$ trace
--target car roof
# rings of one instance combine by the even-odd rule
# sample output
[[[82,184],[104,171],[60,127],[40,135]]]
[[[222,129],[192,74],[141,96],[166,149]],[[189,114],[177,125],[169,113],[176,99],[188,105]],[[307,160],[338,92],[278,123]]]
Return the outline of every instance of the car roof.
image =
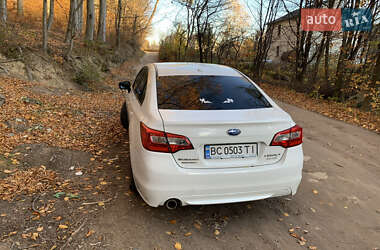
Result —
[[[155,67],[157,71],[157,76],[164,76],[187,75],[208,75],[229,76],[241,76],[241,74],[236,70],[230,67],[222,65],[215,64],[199,63],[187,63],[179,62],[177,63],[154,63]]]

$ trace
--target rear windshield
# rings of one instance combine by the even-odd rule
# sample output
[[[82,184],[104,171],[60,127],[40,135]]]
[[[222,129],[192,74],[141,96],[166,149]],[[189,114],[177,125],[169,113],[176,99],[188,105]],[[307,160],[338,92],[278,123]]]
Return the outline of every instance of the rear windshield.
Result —
[[[215,76],[193,75],[182,75],[178,76],[161,76],[157,78],[157,89],[158,109],[165,109],[188,110],[222,110],[245,109],[254,109],[272,107],[269,103],[257,88],[246,79],[242,77],[230,76]]]

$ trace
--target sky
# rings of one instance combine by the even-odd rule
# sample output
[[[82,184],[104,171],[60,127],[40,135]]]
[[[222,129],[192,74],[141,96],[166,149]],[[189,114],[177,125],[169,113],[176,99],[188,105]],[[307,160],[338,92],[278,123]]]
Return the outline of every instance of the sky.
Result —
[[[153,19],[152,24],[153,25],[152,30],[147,39],[151,44],[154,43],[159,44],[159,41],[168,34],[173,27],[173,23],[181,18],[181,14],[184,10],[180,8],[176,4],[172,3],[172,0],[160,0],[158,6],[157,11]],[[253,8],[256,2],[251,0],[240,0],[240,3],[246,8],[246,4],[248,1]],[[279,17],[287,13],[279,11]],[[248,9],[246,13],[249,13]],[[255,25],[253,22],[253,28]]]
[[[159,44],[160,39],[166,35],[171,30],[173,26],[173,22],[177,19],[178,15],[179,15],[180,9],[176,6],[169,0],[160,0],[157,10],[152,22],[153,25],[151,34],[147,37],[147,39],[150,43],[154,43]]]

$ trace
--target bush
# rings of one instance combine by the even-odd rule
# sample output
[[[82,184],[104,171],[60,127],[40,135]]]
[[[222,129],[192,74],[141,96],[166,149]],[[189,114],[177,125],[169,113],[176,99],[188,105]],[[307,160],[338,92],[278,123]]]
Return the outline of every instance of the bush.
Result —
[[[74,81],[80,85],[87,87],[89,85],[88,84],[100,81],[100,74],[98,68],[94,65],[90,63],[87,63],[75,73],[74,80]]]

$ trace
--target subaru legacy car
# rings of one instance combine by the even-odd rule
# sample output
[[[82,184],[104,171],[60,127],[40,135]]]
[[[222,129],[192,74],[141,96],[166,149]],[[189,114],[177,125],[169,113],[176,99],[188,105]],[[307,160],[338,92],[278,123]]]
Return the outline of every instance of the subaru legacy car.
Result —
[[[119,83],[120,89],[125,90],[125,102],[121,109],[121,124],[129,131],[130,154],[132,173],[135,187],[145,202],[154,207],[163,205],[170,209],[186,205],[203,205],[249,201],[281,196],[295,195],[302,177],[303,159],[302,141],[303,137],[302,128],[249,78],[237,70],[223,65],[196,63],[155,63],[144,66],[138,74],[133,84],[127,81]]]

